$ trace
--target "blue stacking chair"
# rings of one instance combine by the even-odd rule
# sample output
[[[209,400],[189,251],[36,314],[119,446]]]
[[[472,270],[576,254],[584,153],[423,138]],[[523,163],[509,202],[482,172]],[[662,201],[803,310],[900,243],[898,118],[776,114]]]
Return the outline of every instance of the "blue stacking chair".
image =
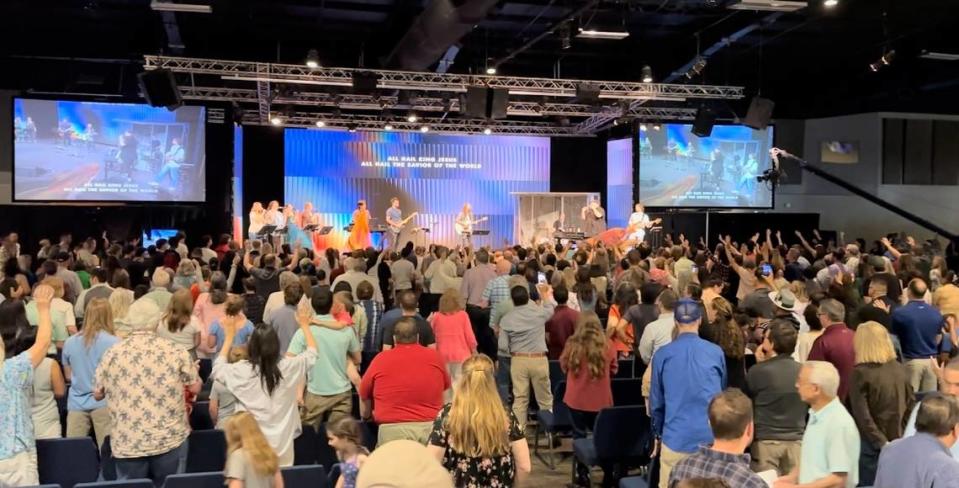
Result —
[[[613,377],[616,379],[629,379],[634,378],[634,359],[618,359],[618,367],[616,375]]]
[[[198,373],[203,383],[206,383],[210,376],[212,372],[212,360],[208,358],[199,359],[199,369]]]
[[[570,432],[572,428],[572,423],[569,409],[563,400],[565,394],[566,380],[561,380],[554,385],[553,398],[553,411],[537,411],[537,423],[534,440],[534,454],[538,457],[551,469],[555,469],[555,455],[554,440],[556,435]],[[545,458],[539,454],[539,437],[541,432],[545,433],[550,457]]]
[[[650,421],[643,406],[618,406],[600,410],[594,425],[593,437],[574,440],[573,444],[574,452],[574,462],[572,468],[572,476],[575,482],[577,462],[588,466],[600,466],[604,472],[604,486],[614,486],[620,473],[624,473],[630,465],[648,465],[652,438]]]
[[[315,465],[317,461],[317,436],[316,432],[311,425],[306,424],[302,424],[302,431],[301,435],[294,439],[294,466],[302,466]]]
[[[294,487],[327,488],[328,486],[327,474],[323,466],[315,465],[310,466],[297,466],[282,468],[281,471],[285,486]]]
[[[217,430],[198,430],[190,433],[189,440],[186,470],[187,473],[199,473],[221,471],[225,465],[226,457],[226,441],[223,431]]]
[[[341,468],[339,464],[333,464],[327,476],[327,479],[330,486],[336,486],[336,485],[341,474]]]
[[[649,488],[649,485],[646,480],[644,476],[634,476],[620,479],[619,484],[619,488]]]
[[[611,387],[614,405],[619,406],[645,405],[644,397],[642,395],[642,378],[631,378],[629,379],[613,379],[611,382]]]
[[[99,457],[96,444],[91,437],[73,438],[41,439],[36,441],[39,480],[41,484],[59,484],[63,488],[73,488],[78,483],[92,482],[97,480],[99,472]]]
[[[164,488],[222,488],[224,484],[223,472],[208,472],[206,473],[193,473],[177,474],[168,476],[165,481]]]
[[[193,430],[208,430],[216,428],[209,413],[209,401],[197,401],[194,405],[190,415],[190,425]]]
[[[132,480],[114,481],[106,481],[76,484],[74,488],[155,488],[151,479],[133,479]]]

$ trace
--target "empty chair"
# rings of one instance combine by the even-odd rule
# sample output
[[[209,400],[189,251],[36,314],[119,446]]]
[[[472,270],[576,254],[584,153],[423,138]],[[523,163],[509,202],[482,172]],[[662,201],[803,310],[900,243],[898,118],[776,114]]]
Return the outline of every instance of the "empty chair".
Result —
[[[190,433],[189,440],[186,473],[202,473],[222,470],[226,460],[226,441],[223,431],[217,430],[198,430]]]
[[[294,439],[294,466],[316,465],[317,461],[317,436],[316,432],[311,425],[303,424],[301,435]]]
[[[627,379],[634,378],[634,359],[618,359],[618,369],[614,379]]]
[[[75,485],[75,488],[155,488],[151,479],[134,479],[133,480],[113,481],[104,481],[87,483],[83,483]]]
[[[58,484],[63,488],[72,488],[78,483],[92,482],[97,480],[99,469],[99,458],[96,445],[91,437],[76,438],[42,439],[36,441],[39,480],[41,484]]]
[[[190,414],[190,425],[193,430],[205,430],[214,429],[215,427],[209,412],[209,401],[197,401],[194,405]]]
[[[574,461],[572,470],[574,481],[576,474],[576,464],[581,463],[587,466],[600,466],[604,472],[604,486],[615,486],[618,477],[631,465],[648,465],[652,438],[650,422],[643,406],[616,406],[601,410],[597,416],[592,437],[575,440],[573,444],[574,450]]]
[[[613,399],[613,404],[616,406],[645,405],[644,398],[642,395],[642,378],[634,379],[613,379],[611,382],[611,387]]]
[[[297,466],[282,468],[281,473],[284,480],[285,486],[294,487],[327,488],[328,486],[327,474],[323,466],[315,465],[309,466]]]
[[[573,428],[569,410],[563,399],[565,394],[566,386],[566,380],[560,380],[554,385],[553,394],[553,411],[537,411],[537,423],[534,441],[534,454],[538,457],[551,469],[555,469],[555,436],[562,433],[568,433]],[[541,432],[545,432],[550,457],[544,458],[539,453],[539,437]]]
[[[631,477],[623,478],[619,481],[619,488],[649,488],[649,485],[646,480],[644,476],[635,476]]]
[[[164,488],[222,488],[224,485],[224,478],[222,472],[208,472],[206,473],[188,473],[171,475],[166,478]]]
[[[212,371],[212,360],[208,358],[199,359],[199,368],[198,373],[203,383],[206,383],[210,376]]]

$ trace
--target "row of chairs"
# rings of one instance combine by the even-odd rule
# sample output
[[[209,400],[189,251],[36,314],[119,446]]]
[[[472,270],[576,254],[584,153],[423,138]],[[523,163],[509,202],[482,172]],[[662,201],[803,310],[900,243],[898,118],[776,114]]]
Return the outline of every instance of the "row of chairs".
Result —
[[[309,466],[295,466],[281,469],[285,486],[296,487],[327,488],[331,486],[324,466],[317,465]],[[223,472],[205,472],[201,473],[187,473],[168,476],[163,487],[167,488],[222,488],[224,484]],[[154,488],[152,481],[148,479],[136,479],[134,480],[89,482],[70,485],[66,485],[59,483],[47,483],[34,488]]]

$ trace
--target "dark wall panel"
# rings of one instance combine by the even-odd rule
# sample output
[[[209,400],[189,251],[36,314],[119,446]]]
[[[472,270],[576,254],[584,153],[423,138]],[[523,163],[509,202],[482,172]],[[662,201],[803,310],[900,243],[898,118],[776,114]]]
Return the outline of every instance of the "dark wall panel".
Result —
[[[959,184],[959,122],[953,121],[935,121],[933,135],[932,176],[933,183],[939,185],[954,185]]]
[[[260,201],[265,207],[271,199],[284,203],[284,132],[282,128],[267,126],[244,126],[243,131],[243,146],[244,168],[243,188],[244,230],[249,225],[248,214],[253,202]]]
[[[883,124],[883,149],[882,172],[882,183],[895,185],[902,184],[903,168],[904,132],[904,120],[900,119],[884,119]]]
[[[774,127],[774,146],[793,154],[803,154],[804,150],[805,132],[805,120],[776,120]],[[783,157],[780,161],[782,170],[786,173],[786,177],[781,181],[781,184],[788,185],[801,185],[803,181],[803,172],[794,160]]]
[[[933,124],[931,120],[907,120],[905,131],[905,150],[903,183],[913,185],[925,185],[932,184],[932,158]]]
[[[607,183],[606,168],[606,139],[597,137],[571,138],[560,138],[552,138],[551,150],[550,192],[602,192],[604,203]]]

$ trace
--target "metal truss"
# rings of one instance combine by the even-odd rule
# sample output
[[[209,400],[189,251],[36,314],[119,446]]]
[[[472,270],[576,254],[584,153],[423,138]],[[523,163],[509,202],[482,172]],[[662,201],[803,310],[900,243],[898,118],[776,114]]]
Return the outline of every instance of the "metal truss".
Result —
[[[421,132],[424,125],[431,132],[451,134],[482,134],[488,129],[492,134],[505,135],[527,135],[557,137],[583,137],[573,126],[559,126],[555,124],[543,122],[525,122],[501,120],[488,122],[466,119],[434,117],[421,118],[415,123],[408,122],[404,119],[388,121],[377,115],[368,115],[346,114],[320,118],[316,113],[300,112],[283,114],[283,126],[290,127],[317,128],[316,122],[322,121],[325,129],[349,129],[373,131],[385,131],[387,122],[393,131]],[[244,123],[258,123],[258,113],[244,113]]]
[[[373,111],[413,110],[419,112],[460,112],[460,100],[456,97],[447,99],[432,97],[418,97],[402,104],[396,96],[378,96],[347,94],[334,94],[314,92],[296,92],[288,94],[279,95],[271,99],[274,104],[311,106]],[[657,107],[639,106],[626,112],[619,106],[602,107],[583,104],[534,102],[530,101],[509,101],[507,114],[511,116],[523,116],[534,117],[547,116],[570,117],[588,117],[600,114],[612,118],[625,117],[655,120],[692,120],[695,116],[696,110],[691,108],[673,107]],[[186,99],[212,101],[228,101],[240,103],[259,103],[263,98],[258,86],[257,90],[240,88],[180,86],[181,95]],[[269,116],[261,114],[261,124],[267,123]]]
[[[310,68],[303,65],[278,64],[146,55],[144,59],[146,70],[165,68],[175,72],[221,76],[223,80],[335,86],[352,86],[353,73],[372,73],[378,75],[377,88],[384,89],[465,92],[467,86],[483,85],[495,88],[504,88],[514,95],[572,98],[576,96],[578,87],[586,86],[599,91],[599,98],[622,100],[663,100],[680,101],[692,98],[715,99],[739,99],[744,97],[744,87],[727,86],[674,84],[516,77],[493,75],[478,75],[343,68]]]

